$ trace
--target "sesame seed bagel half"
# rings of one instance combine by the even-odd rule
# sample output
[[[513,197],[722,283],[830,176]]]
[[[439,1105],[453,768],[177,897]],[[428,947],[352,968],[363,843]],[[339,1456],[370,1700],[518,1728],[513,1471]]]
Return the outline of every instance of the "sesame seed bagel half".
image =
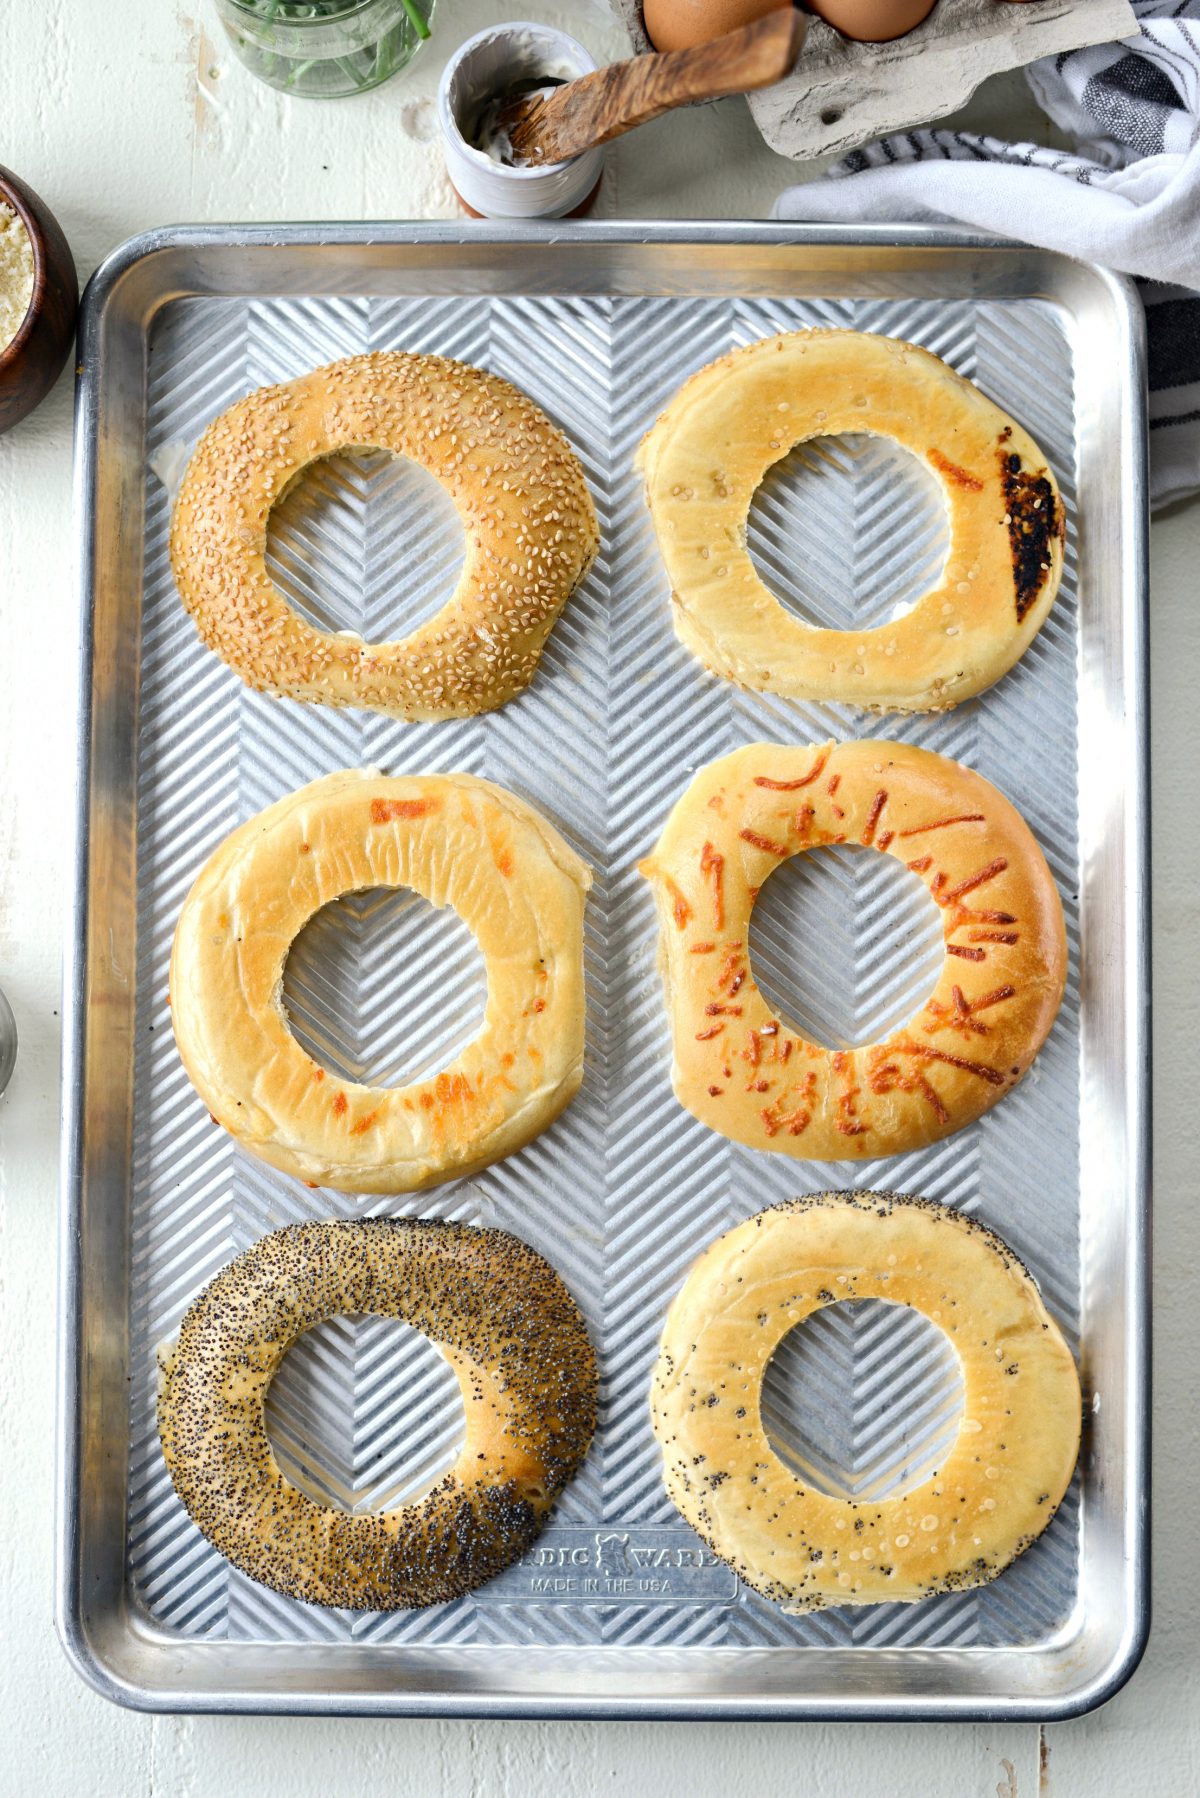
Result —
[[[172,1350],[162,1356],[157,1421],[163,1452],[175,1488],[197,1527],[239,1570],[276,1591],[312,1603],[373,1611],[426,1606],[463,1596],[516,1560],[538,1535],[555,1500],[582,1464],[595,1428],[597,1396],[596,1365],[584,1321],[561,1279],[539,1254],[511,1234],[448,1222],[377,1219],[301,1223],[275,1231],[225,1267],[190,1306]],[[424,1496],[391,1510],[355,1515],[319,1504],[284,1477],[264,1427],[266,1390],[297,1337],[335,1314],[392,1316],[414,1326],[442,1349],[459,1381],[465,1411],[466,1437],[454,1465]]]
[[[870,1192],[836,1192],[798,1198],[760,1212],[716,1240],[696,1262],[668,1312],[651,1394],[652,1422],[663,1451],[666,1488],[684,1517],[745,1582],[792,1613],[830,1606],[918,1600],[987,1583],[1011,1564],[1046,1528],[1064,1496],[1078,1457],[1083,1407],[1073,1356],[1026,1269],[1000,1238],[962,1213],[927,1200]],[[792,1329],[828,1304],[867,1298],[913,1308],[945,1330],[961,1364],[963,1399],[957,1435],[936,1467],[915,1485],[874,1498],[851,1499],[819,1491],[782,1461],[767,1439],[761,1408],[762,1381],[773,1353]],[[905,1403],[906,1371],[900,1366],[870,1402],[894,1411]]]
[[[444,357],[378,351],[332,363],[290,382],[251,392],[208,425],[192,457],[176,500],[170,538],[171,563],[180,594],[204,641],[254,689],[304,702],[370,708],[408,721],[467,717],[501,706],[528,685],[559,611],[594,559],[599,540],[595,514],[580,465],[562,433],[526,395],[496,375]],[[375,447],[414,460],[442,483],[458,510],[466,537],[466,559],[457,587],[433,617],[399,642],[368,643],[355,633],[321,631],[297,615],[274,584],[265,563],[270,511],[312,462],[343,452]]]

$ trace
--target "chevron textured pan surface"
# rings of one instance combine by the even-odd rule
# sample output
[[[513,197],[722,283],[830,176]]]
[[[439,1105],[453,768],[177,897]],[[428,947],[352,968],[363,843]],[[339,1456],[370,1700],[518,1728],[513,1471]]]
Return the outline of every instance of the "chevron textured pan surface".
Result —
[[[1059,604],[1020,666],[992,692],[944,717],[871,721],[846,709],[748,694],[706,675],[672,636],[667,589],[630,456],[680,381],[717,355],[775,330],[822,323],[900,335],[934,349],[1016,415],[1043,444],[1073,507],[1074,439],[1072,352],[1053,308],[1037,303],[505,297],[485,299],[178,300],[161,313],[152,344],[148,446],[152,467],[169,473],[213,416],[250,388],[361,350],[402,347],[454,355],[509,376],[559,421],[581,456],[602,522],[598,564],[559,620],[531,689],[501,712],[463,724],[419,726],[254,696],[200,642],[174,591],[165,546],[171,494],[148,466],[139,778],[138,1035],[135,1081],[128,1569],[135,1600],[160,1626],[189,1635],[252,1641],[923,1646],[1038,1644],[1060,1627],[1075,1601],[1081,1503],[1074,1488],[1050,1532],[992,1587],[921,1604],[785,1617],[715,1566],[664,1496],[646,1398],[663,1312],[699,1251],[719,1232],[767,1204],[802,1191],[855,1184],[917,1192],[960,1207],[996,1227],[1029,1264],[1073,1344],[1079,1327],[1079,1026],[1075,732],[1076,606],[1074,525]],[[317,774],[361,763],[399,772],[464,769],[512,788],[550,816],[597,873],[588,909],[588,1053],[583,1091],[553,1128],[508,1162],[425,1195],[370,1201],[307,1189],[236,1150],[190,1087],[174,1050],[164,992],[172,931],[191,878],[238,821]],[[742,743],[865,734],[914,740],[973,765],[1014,798],[1046,851],[1067,911],[1072,977],[1060,1020],[1028,1080],[980,1123],[923,1153],[867,1165],[798,1163],[737,1148],[688,1117],[673,1101],[649,891],[634,870],[695,768]],[[603,1369],[603,1417],[591,1455],[529,1560],[465,1601],[420,1613],[361,1615],[299,1606],[238,1575],[192,1528],[167,1478],[154,1426],[155,1350],[218,1268],[268,1230],[298,1219],[372,1214],[448,1216],[519,1232],[557,1266],[586,1314]],[[289,959],[285,996],[297,1032],[315,1055],[345,1076],[397,1082],[434,1068],[471,1034],[485,998],[482,964],[465,926],[405,893],[350,897],[312,920]],[[933,1326],[894,1306],[833,1306],[785,1342],[766,1378],[765,1413],[778,1450],[824,1490],[881,1493],[920,1473],[954,1432],[957,1364]],[[945,520],[936,487],[903,452],[869,437],[845,437],[797,451],[766,480],[750,516],[751,553],[782,599],[809,620],[872,624],[922,591],[944,552]],[[331,1320],[296,1345],[270,1394],[268,1427],[285,1468],[318,1497],[359,1509],[397,1502],[449,1462],[462,1424],[456,1386],[437,1350],[403,1326],[372,1318]],[[760,981],[795,1021],[830,1043],[867,1040],[918,1005],[938,967],[937,920],[923,888],[888,858],[848,849],[787,863],[762,892],[751,944]],[[270,543],[275,575],[298,608],[327,628],[398,638],[449,591],[463,550],[458,522],[442,491],[419,471],[373,453],[315,467],[276,510]]]

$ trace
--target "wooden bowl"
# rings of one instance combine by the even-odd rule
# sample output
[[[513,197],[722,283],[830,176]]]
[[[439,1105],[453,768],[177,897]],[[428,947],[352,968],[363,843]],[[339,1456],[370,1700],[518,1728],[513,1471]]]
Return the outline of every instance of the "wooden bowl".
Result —
[[[0,436],[13,427],[47,395],[61,372],[73,344],[79,295],[77,274],[69,245],[54,215],[36,193],[12,173],[0,165],[0,198],[21,218],[31,241],[34,264],[34,282],[29,308],[15,337],[0,350]]]

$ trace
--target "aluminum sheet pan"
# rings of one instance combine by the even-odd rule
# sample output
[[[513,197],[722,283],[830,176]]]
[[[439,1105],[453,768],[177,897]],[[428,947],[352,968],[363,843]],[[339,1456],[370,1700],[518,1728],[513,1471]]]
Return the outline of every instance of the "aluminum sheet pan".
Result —
[[[114,1699],[153,1707],[605,1716],[1068,1716],[1107,1697],[1135,1666],[1146,1633],[1147,1059],[1144,405],[1140,316],[1125,282],[1053,255],[925,230],[559,225],[219,228],[154,233],[115,253],[84,299],[77,457],[83,627],[78,887],[67,974],[59,1627],[79,1670]],[[177,1062],[165,999],[168,948],[181,901],[201,862],[239,820],[316,774],[355,764],[479,773],[525,796],[550,816],[597,871],[588,911],[588,1056],[583,1090],[563,1118],[519,1155],[427,1194],[368,1200],[309,1190],[246,1156],[211,1122]],[[635,870],[694,768],[748,740],[814,741],[828,735],[892,735],[964,760],[1012,796],[1044,847],[1065,904],[1072,965],[1062,1016],[1028,1080],[983,1120],[927,1151],[873,1164],[807,1164],[745,1150],[708,1131],[673,1101],[650,896]],[[785,1617],[704,1550],[664,1496],[646,1402],[664,1308],[701,1248],[736,1220],[795,1192],[847,1185],[912,1190],[960,1207],[995,1227],[1029,1264],[1081,1359],[1088,1415],[1079,1474],[1051,1530],[992,1586],[925,1602]],[[167,1478],[154,1427],[155,1348],[217,1269],[268,1230],[301,1217],[438,1215],[509,1227],[537,1245],[565,1276],[589,1320],[603,1370],[603,1417],[590,1458],[527,1560],[466,1599],[427,1611],[364,1615],[296,1604],[235,1573],[192,1527]],[[1069,506],[1066,576],[1054,613],[1017,669],[981,698],[945,716],[887,720],[745,692],[708,676],[673,638],[666,582],[630,457],[640,437],[687,374],[739,343],[812,323],[903,335],[942,355],[1027,425],[1049,455]],[[171,491],[203,425],[245,391],[357,351],[394,346],[450,354],[507,375],[557,419],[581,455],[603,523],[599,563],[563,613],[531,689],[498,714],[422,727],[252,695],[200,642],[175,593],[165,550]],[[320,913],[289,958],[286,989],[295,1028],[320,1059],[352,1078],[398,1080],[432,1068],[470,1034],[483,1006],[483,971],[466,928],[406,894],[369,893]],[[764,1404],[778,1450],[825,1489],[881,1494],[926,1468],[956,1427],[957,1361],[934,1327],[893,1306],[833,1306],[786,1342],[769,1372]],[[870,625],[923,590],[945,547],[945,512],[935,483],[896,445],[853,436],[815,443],[772,472],[754,503],[749,538],[760,568],[801,617]],[[357,1508],[396,1501],[447,1461],[460,1422],[453,1378],[425,1339],[383,1319],[335,1319],[298,1343],[271,1391],[270,1430],[285,1466],[314,1493]],[[914,1009],[937,969],[937,922],[923,887],[890,860],[844,850],[788,863],[762,893],[751,944],[760,983],[797,1022],[830,1042],[867,1040]],[[410,465],[368,455],[323,463],[277,509],[270,546],[277,580],[325,627],[399,636],[448,590],[462,535],[438,486]]]

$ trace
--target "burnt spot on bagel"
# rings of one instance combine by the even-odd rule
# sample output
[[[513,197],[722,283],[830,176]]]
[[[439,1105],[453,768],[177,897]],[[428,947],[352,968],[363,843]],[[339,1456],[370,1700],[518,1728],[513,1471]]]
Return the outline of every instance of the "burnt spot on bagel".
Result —
[[[999,456],[1002,488],[1006,509],[1005,518],[1011,546],[1017,621],[1021,622],[1037,599],[1051,570],[1052,545],[1062,540],[1065,524],[1056,500],[1055,489],[1046,474],[1035,475],[1025,469],[1017,453],[1002,449]]]

